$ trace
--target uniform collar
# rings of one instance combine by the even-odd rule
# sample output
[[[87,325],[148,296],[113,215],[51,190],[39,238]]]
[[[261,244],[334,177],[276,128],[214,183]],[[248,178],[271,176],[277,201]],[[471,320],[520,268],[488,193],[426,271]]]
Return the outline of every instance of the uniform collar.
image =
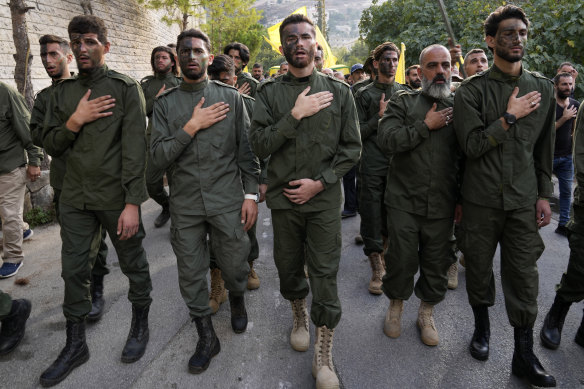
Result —
[[[168,72],[163,74],[155,73],[154,75],[156,79],[163,80],[169,78],[174,77],[174,73],[171,71]]]
[[[106,77],[109,70],[109,68],[105,64],[102,66],[97,68],[92,72],[88,74],[79,74],[78,77],[82,84],[87,85],[93,85],[93,84],[101,79]]]
[[[194,92],[199,91],[203,89],[208,85],[209,81],[207,77],[206,76],[204,80],[203,81],[195,83],[188,83],[183,80],[180,85],[179,88],[184,91],[189,92]]]
[[[393,83],[383,83],[379,82],[377,78],[373,82],[375,87],[382,90],[385,90],[391,87],[395,84],[395,80]]]
[[[316,70],[316,66],[312,72],[309,76],[301,77],[299,78],[294,76],[289,72],[282,76],[282,81],[293,84],[302,84],[311,83],[315,78],[317,73],[320,73]],[[322,75],[323,77],[326,75]]]
[[[489,74],[489,78],[492,79],[507,83],[513,83],[520,79],[522,77],[523,73],[523,67],[521,67],[521,71],[519,75],[517,76],[510,75],[503,72],[494,64],[491,67]]]

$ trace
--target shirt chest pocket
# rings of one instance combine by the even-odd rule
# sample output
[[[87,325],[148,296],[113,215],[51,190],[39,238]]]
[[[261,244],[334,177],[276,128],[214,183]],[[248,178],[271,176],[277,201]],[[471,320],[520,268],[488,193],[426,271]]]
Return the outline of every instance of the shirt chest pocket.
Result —
[[[340,119],[340,112],[336,109],[332,107],[327,107],[309,118],[308,125],[311,140],[316,143],[325,143],[329,144],[332,143],[336,144],[338,141],[338,130]]]
[[[10,113],[8,105],[0,105],[0,150],[6,150],[9,146],[10,140],[11,142],[12,137],[10,133],[11,129],[10,122]]]

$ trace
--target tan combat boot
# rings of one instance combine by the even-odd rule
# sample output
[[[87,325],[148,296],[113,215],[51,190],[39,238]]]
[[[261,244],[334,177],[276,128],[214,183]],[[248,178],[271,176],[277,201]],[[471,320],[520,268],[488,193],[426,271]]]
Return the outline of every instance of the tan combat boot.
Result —
[[[448,289],[456,289],[458,286],[458,267],[456,262],[449,267],[447,275],[448,275],[448,286],[447,284]]]
[[[459,263],[462,265],[460,266],[466,267],[465,258],[463,253],[461,252],[460,251],[459,258]]]
[[[211,269],[211,292],[209,298],[209,305],[211,308],[213,315],[218,311],[221,304],[226,301],[228,297],[227,292],[224,286],[224,282],[221,276],[221,271],[219,268]]]
[[[385,274],[385,270],[380,253],[372,253],[369,255],[369,259],[372,271],[372,276],[369,285],[368,289],[371,294],[380,295],[383,293],[381,288],[382,286],[382,279]]]
[[[310,342],[309,325],[309,317],[307,307],[306,299],[297,299],[291,301],[293,316],[293,328],[290,337],[290,343],[293,349],[297,351],[306,351],[309,347]]]
[[[316,338],[313,363],[312,366],[312,373],[316,380],[316,389],[339,389],[339,381],[334,370],[334,367],[332,359],[332,350],[334,329],[330,329],[325,326],[316,327]]]
[[[401,319],[403,311],[403,300],[391,299],[389,307],[385,317],[384,328],[383,330],[386,335],[391,338],[398,338],[401,333]]]
[[[248,290],[254,290],[259,288],[260,286],[260,281],[258,276],[253,267],[253,261],[249,261],[250,270],[248,274],[247,287]]]
[[[432,314],[433,314],[433,306],[421,300],[421,302],[418,315],[417,324],[421,332],[420,336],[423,343],[429,346],[436,346],[439,342],[439,337],[435,325]]]

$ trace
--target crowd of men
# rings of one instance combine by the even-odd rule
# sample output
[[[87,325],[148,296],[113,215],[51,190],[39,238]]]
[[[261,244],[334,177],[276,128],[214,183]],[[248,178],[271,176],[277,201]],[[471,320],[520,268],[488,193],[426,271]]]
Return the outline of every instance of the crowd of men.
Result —
[[[556,233],[568,236],[572,255],[540,334],[542,345],[554,349],[559,347],[564,319],[571,304],[584,299],[584,207],[577,185],[570,221],[572,173],[584,185],[584,141],[578,136],[584,125],[578,102],[572,96],[577,73],[571,63],[562,63],[553,81],[522,66],[530,23],[521,8],[509,5],[497,8],[484,22],[485,41],[494,58],[490,68],[485,51],[472,48],[464,58],[465,81],[452,82],[460,47],[428,46],[420,53],[419,63],[406,69],[406,86],[395,81],[400,49],[390,41],[378,45],[364,63],[351,66],[351,86],[323,65],[323,50],[316,42],[314,23],[303,15],[291,15],[280,24],[282,62],[278,77],[264,79],[261,63],[244,72],[251,56],[246,45],[234,41],[215,56],[208,37],[198,29],[184,30],[173,45],[154,47],[151,56],[152,75],[139,82],[108,68],[104,60],[111,47],[103,21],[95,16],[75,16],[68,25],[69,41],[51,34],[40,37],[42,62],[53,84],[38,93],[30,116],[21,95],[0,83],[0,102],[9,110],[0,116],[0,213],[3,221],[5,263],[22,263],[22,201],[26,176],[33,181],[40,176],[41,146],[51,157],[50,181],[55,193],[55,208],[61,228],[66,343],[56,359],[41,375],[40,384],[47,387],[58,384],[75,368],[90,359],[84,330],[86,321],[98,321],[104,312],[104,276],[108,273],[106,233],[110,238],[129,283],[128,298],[132,305],[130,330],[120,358],[126,364],[141,359],[149,341],[148,319],[152,286],[147,258],[141,242],[145,236],[139,205],[151,196],[163,209],[153,224],[159,229],[171,219],[171,244],[177,260],[180,291],[198,332],[198,342],[188,364],[189,373],[202,374],[222,348],[210,317],[229,299],[233,332],[242,333],[248,328],[244,292],[261,286],[252,264],[259,254],[255,230],[259,202],[267,201],[274,232],[273,254],[283,297],[290,301],[293,321],[289,341],[294,350],[306,352],[310,344],[309,321],[317,327],[312,370],[318,388],[339,388],[332,355],[334,332],[342,313],[336,286],[341,252],[341,218],[361,213],[360,238],[371,266],[370,293],[390,299],[382,331],[390,338],[400,337],[404,303],[414,292],[420,301],[417,322],[422,343],[434,347],[441,341],[432,313],[450,288],[456,288],[456,262],[453,233],[456,225],[456,244],[465,257],[468,299],[474,313],[475,327],[469,347],[471,356],[483,361],[489,358],[490,325],[488,308],[496,304],[493,259],[497,246],[501,246],[501,279],[509,321],[514,330],[513,374],[539,387],[555,387],[555,378],[547,373],[533,352],[533,328],[537,314],[538,274],[536,262],[545,248],[538,230],[551,222],[552,172],[560,184],[560,219]],[[9,354],[22,339],[32,303],[0,293],[0,354]],[[584,319],[574,340],[584,348]],[[68,68],[74,56],[79,74],[73,75]],[[211,270],[211,293],[205,275]],[[171,194],[164,189],[165,175]],[[312,292],[309,314],[307,295]]]

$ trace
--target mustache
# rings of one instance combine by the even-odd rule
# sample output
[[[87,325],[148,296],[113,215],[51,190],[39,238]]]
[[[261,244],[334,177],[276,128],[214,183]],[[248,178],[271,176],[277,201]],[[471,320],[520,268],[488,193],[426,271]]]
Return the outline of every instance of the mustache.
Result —
[[[441,74],[439,74],[433,78],[432,81],[433,82],[442,81],[446,82],[446,78]]]

